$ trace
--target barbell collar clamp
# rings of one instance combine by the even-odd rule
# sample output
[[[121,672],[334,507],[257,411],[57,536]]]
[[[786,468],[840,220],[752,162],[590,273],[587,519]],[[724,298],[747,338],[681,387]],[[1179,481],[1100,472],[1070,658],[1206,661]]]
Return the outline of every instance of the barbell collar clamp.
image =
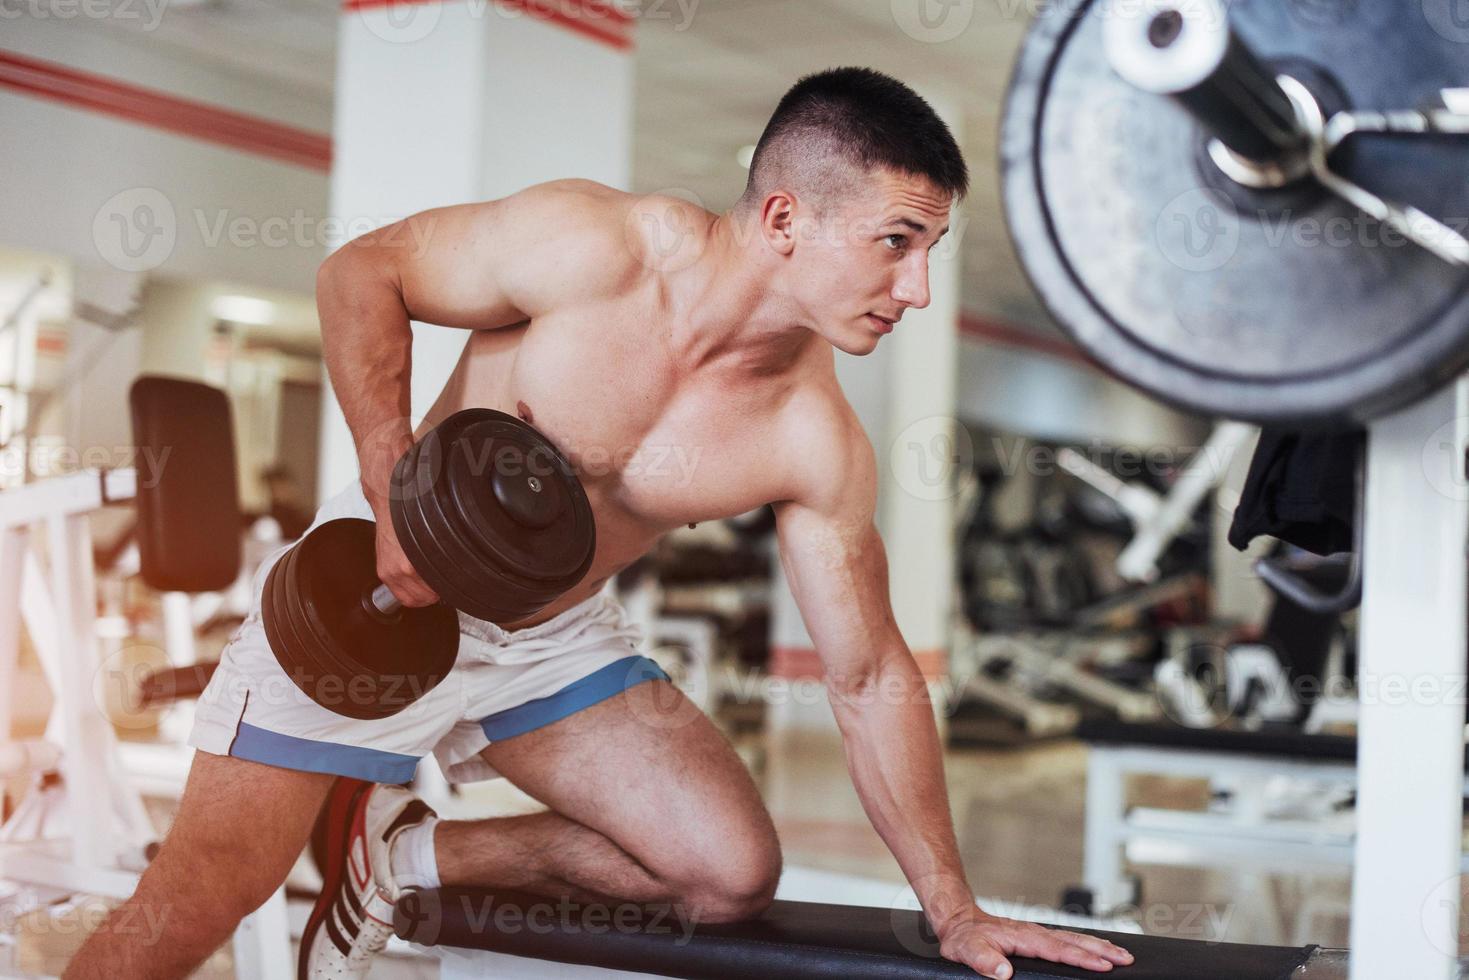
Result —
[[[1113,70],[1141,91],[1168,96],[1187,109],[1209,134],[1231,152],[1232,161],[1255,175],[1266,173],[1303,176],[1308,170],[1299,165],[1307,150],[1308,139],[1298,123],[1292,101],[1277,82],[1275,76],[1230,27],[1227,10],[1219,0],[1147,0],[1113,10],[1105,26],[1106,53]],[[1233,178],[1235,167],[1223,170]]]

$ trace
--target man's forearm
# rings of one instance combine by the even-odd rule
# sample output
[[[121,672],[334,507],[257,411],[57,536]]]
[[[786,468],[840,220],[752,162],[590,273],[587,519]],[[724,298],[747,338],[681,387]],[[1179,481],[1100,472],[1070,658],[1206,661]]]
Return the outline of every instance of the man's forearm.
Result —
[[[412,442],[410,411],[410,385],[412,332],[400,292],[392,284],[369,248],[348,244],[323,265],[317,277],[317,300],[325,362],[332,386],[351,432],[362,468],[362,483],[375,507],[396,461]]]
[[[843,737],[850,772],[868,817],[898,861],[936,931],[956,914],[974,909],[973,895],[964,874],[952,822],[943,770],[942,754],[927,684],[907,650],[886,660],[874,673],[853,683],[831,683],[831,701]]]

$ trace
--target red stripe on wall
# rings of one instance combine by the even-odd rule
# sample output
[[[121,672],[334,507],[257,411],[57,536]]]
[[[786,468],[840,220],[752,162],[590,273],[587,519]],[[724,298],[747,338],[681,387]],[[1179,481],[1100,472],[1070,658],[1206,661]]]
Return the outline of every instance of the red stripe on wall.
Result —
[[[1019,327],[963,313],[960,317],[959,327],[961,335],[975,339],[1039,353],[1052,357],[1091,367],[1098,367],[1096,363],[1077,347],[1065,340],[1038,334]]]
[[[631,27],[635,21],[630,13],[602,0],[483,0],[483,2],[494,2],[564,28],[619,50],[630,50],[633,46]],[[343,10],[354,11],[401,5],[436,3],[444,0],[344,0]]]
[[[331,137],[268,120],[78,70],[59,64],[0,50],[0,86],[192,138],[319,171],[329,171],[332,159]]]

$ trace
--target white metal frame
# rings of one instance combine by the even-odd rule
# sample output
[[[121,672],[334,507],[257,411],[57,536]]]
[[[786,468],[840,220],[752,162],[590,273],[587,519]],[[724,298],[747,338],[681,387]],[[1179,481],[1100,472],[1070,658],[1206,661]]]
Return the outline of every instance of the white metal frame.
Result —
[[[1469,425],[1469,387],[1463,379],[1408,409],[1374,423],[1369,429],[1364,550],[1365,575],[1360,644],[1359,799],[1351,930],[1352,980],[1397,976],[1426,980],[1449,980],[1457,974],[1457,947],[1465,719],[1466,597],[1469,593],[1469,483],[1465,472]]]
[[[1282,780],[1306,786],[1324,797],[1360,788],[1356,764],[1348,762],[1288,759],[1216,750],[1134,745],[1091,745],[1088,760],[1084,854],[1084,884],[1091,890],[1097,909],[1105,911],[1130,902],[1132,886],[1125,876],[1125,862],[1302,873],[1328,869],[1349,870],[1356,859],[1356,822],[1351,811],[1332,816],[1308,817],[1272,813],[1271,802]],[[1232,789],[1230,805],[1221,812],[1197,812],[1126,806],[1126,777],[1136,774],[1205,779]],[[1469,798],[1469,782],[1460,773],[1458,791]],[[1469,872],[1469,857],[1462,857],[1462,868]]]
[[[1451,980],[1458,975],[1459,876],[1469,868],[1462,854],[1462,803],[1467,791],[1465,772],[1466,598],[1469,592],[1469,471],[1469,384],[1462,380],[1407,409],[1375,422],[1369,427],[1364,546],[1365,575],[1359,656],[1360,696],[1357,764],[1261,759],[1195,750],[1092,747],[1088,782],[1085,878],[1103,908],[1121,897],[1122,848],[1152,842],[1153,850],[1203,865],[1263,857],[1268,862],[1352,865],[1351,976],[1354,980],[1399,976],[1423,980]],[[1349,835],[1327,827],[1320,836],[1299,825],[1237,820],[1232,825],[1195,817],[1126,810],[1122,778],[1130,770],[1214,777],[1225,771],[1254,776],[1288,775],[1357,784],[1355,827]]]
[[[0,624],[0,695],[12,693],[19,655],[20,625],[24,621],[56,700],[45,737],[59,751],[61,784],[31,793],[0,830],[0,877],[61,894],[79,891],[123,900],[133,894],[145,863],[143,849],[155,835],[137,786],[128,778],[112,726],[93,695],[93,680],[101,664],[97,640],[94,565],[88,515],[105,504],[130,501],[136,494],[136,474],[130,469],[104,471],[92,469],[16,488],[0,494]],[[240,976],[289,976],[293,970],[284,888],[242,923],[234,938],[234,952]],[[0,746],[10,743],[13,720],[9,696],[0,697]],[[30,544],[34,527],[43,529],[49,574],[45,573]]]

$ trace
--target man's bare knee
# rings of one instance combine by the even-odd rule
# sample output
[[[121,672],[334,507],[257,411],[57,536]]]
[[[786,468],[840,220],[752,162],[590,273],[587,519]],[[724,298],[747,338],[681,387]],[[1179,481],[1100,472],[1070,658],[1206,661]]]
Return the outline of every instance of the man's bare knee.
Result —
[[[773,900],[781,872],[781,859],[778,847],[773,841],[757,840],[742,848],[732,848],[717,862],[706,862],[697,868],[675,888],[680,903],[696,921],[711,923],[743,921],[757,917],[767,909]]]

